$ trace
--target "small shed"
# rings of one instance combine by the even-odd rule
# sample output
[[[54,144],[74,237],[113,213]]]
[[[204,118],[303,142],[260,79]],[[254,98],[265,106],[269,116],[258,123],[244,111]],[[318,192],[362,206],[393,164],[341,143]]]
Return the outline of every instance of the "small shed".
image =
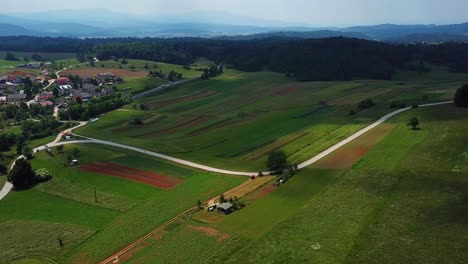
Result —
[[[224,203],[222,203],[217,206],[218,210],[218,212],[225,214],[229,214],[233,212],[234,211],[234,207],[232,203],[226,202]]]

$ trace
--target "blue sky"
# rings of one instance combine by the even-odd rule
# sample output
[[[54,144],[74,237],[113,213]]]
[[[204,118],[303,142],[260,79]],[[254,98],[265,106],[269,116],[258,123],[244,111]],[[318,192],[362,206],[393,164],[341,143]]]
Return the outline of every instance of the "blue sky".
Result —
[[[158,14],[196,12],[202,14],[217,12],[224,12],[239,16],[239,23],[243,23],[241,16],[256,18],[260,20],[279,21],[306,24],[314,26],[337,26],[362,25],[386,23],[409,24],[422,23],[427,24],[431,23],[438,24],[458,23],[468,21],[468,0],[331,0],[168,0],[81,0],[77,1],[55,0],[22,0],[20,5],[18,0],[1,0],[1,13],[16,12],[23,12],[26,6],[28,11],[48,11],[56,9],[75,9],[104,8],[123,13],[133,13],[137,14],[150,13]]]

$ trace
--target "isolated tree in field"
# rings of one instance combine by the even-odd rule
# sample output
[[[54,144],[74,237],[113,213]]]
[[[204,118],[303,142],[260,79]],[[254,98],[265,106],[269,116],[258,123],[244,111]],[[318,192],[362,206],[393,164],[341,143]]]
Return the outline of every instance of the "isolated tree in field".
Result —
[[[287,167],[288,164],[287,157],[284,151],[271,151],[268,156],[267,165],[268,169],[274,171],[278,170],[282,170]]]
[[[80,154],[80,150],[79,149],[75,147],[75,149],[74,147],[72,151],[73,157],[77,158],[75,157],[78,157]]]
[[[461,107],[468,107],[468,84],[466,84],[456,90],[454,101],[456,106]]]
[[[64,145],[60,145],[58,146],[57,147],[57,151],[60,153],[62,153],[64,148]]]
[[[64,241],[63,237],[59,234],[57,237],[57,241],[58,241],[60,247],[64,247]]]
[[[36,175],[32,168],[30,163],[26,160],[22,158],[21,158],[16,161],[14,166],[8,175],[8,181],[10,181],[15,187],[20,188],[25,188],[33,186],[37,182]]]
[[[137,68],[133,65],[131,65],[130,68],[132,71],[136,69]]]
[[[411,118],[407,125],[412,127],[413,130],[416,130],[418,128],[419,124],[420,124],[418,119],[416,117],[412,117],[414,118]]]

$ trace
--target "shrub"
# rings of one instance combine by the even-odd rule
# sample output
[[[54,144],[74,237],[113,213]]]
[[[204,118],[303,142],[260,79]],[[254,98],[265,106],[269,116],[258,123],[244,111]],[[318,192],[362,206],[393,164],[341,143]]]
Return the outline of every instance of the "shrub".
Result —
[[[358,104],[358,108],[361,110],[367,109],[372,107],[376,105],[375,104],[371,99],[367,99],[362,101]]]
[[[457,89],[457,90],[455,94],[454,101],[456,106],[461,107],[468,107],[468,84],[466,84]]]

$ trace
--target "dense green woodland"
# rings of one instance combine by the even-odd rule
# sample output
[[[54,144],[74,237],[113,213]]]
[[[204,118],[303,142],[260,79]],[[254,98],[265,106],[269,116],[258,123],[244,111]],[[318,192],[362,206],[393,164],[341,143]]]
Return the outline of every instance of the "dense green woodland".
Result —
[[[0,42],[0,50],[48,52],[69,52],[78,53],[78,58],[86,58],[85,54],[94,55],[101,59],[108,59],[113,57],[149,60],[180,64],[189,64],[194,62],[197,57],[205,57],[211,60],[228,64],[237,69],[245,71],[256,71],[266,69],[287,74],[301,81],[327,80],[376,79],[391,79],[396,70],[408,67],[413,70],[422,71],[426,70],[425,63],[449,66],[452,71],[468,73],[468,43],[447,43],[439,45],[397,45],[365,40],[344,38],[312,39],[271,38],[239,41],[192,38],[178,38],[168,39],[146,38],[141,39],[135,38],[89,39],[22,37],[1,37]]]

